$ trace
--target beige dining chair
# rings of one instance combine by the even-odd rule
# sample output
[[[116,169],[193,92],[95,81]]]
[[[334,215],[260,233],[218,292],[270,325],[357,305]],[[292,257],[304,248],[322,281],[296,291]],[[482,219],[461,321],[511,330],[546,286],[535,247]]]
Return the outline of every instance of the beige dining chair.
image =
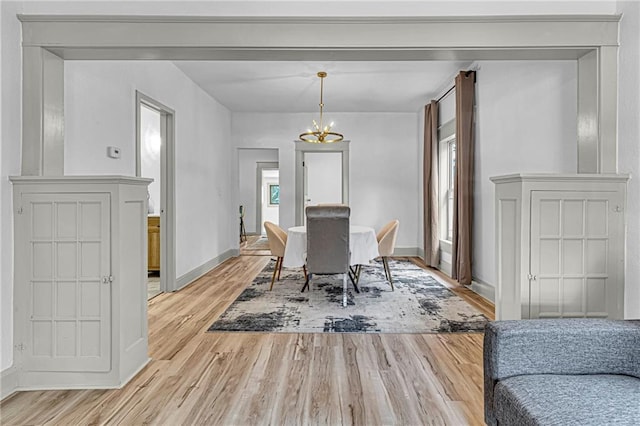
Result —
[[[287,238],[287,234],[283,229],[271,222],[265,220],[264,225],[267,235],[270,250],[272,255],[277,257],[277,258],[269,290],[271,291],[277,274],[277,278],[279,281],[282,267],[282,262],[284,255]]]
[[[306,265],[308,274],[302,292],[309,287],[309,283],[314,274],[343,274],[343,304],[346,304],[346,295],[347,277],[349,277],[350,250],[349,245],[349,225],[350,208],[346,206],[337,206],[310,206],[306,207],[307,229],[307,252]],[[359,291],[354,281],[355,290]]]
[[[395,244],[399,225],[399,220],[393,220],[383,226],[377,234],[376,237],[378,244],[378,248],[379,256],[382,260],[386,279],[390,284],[392,291],[394,290],[393,282],[388,262],[388,257],[392,256],[395,248]],[[353,272],[356,283],[359,281],[360,276],[363,265],[358,265]]]
[[[388,262],[388,257],[392,256],[395,248],[397,233],[399,225],[399,220],[392,220],[381,228],[376,237],[378,242],[378,248],[379,254],[382,259],[385,272],[385,275],[391,286],[392,290],[394,290],[393,281]]]

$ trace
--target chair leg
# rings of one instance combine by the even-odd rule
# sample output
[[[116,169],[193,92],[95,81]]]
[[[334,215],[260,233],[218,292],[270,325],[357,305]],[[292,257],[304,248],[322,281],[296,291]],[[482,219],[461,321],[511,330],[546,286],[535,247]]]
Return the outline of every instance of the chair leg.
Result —
[[[381,257],[382,262],[383,264],[383,268],[385,276],[385,280],[389,281],[388,280],[388,274],[385,259],[385,257]]]
[[[271,283],[269,290],[271,291],[273,287],[276,276],[276,275],[278,271],[280,260],[282,258],[278,257],[275,264],[273,273]]]
[[[278,259],[279,263],[278,271],[277,280],[280,280],[281,270],[282,269],[283,257],[279,257]]]
[[[357,282],[356,280],[357,274],[356,276],[357,270],[357,264],[355,267],[349,266],[349,270],[348,271],[349,277],[354,284],[354,286]]]
[[[304,292],[306,288],[310,287],[309,286],[309,282],[312,276],[312,274],[307,274],[306,276],[305,283],[301,291],[302,292]],[[306,268],[305,269],[306,271]]]
[[[356,274],[354,269],[353,271],[349,265],[349,268],[345,276],[348,275],[349,278],[353,284],[354,288],[357,293],[360,293],[360,291],[357,285]]]
[[[356,283],[360,282],[359,281],[360,276],[362,268],[362,265],[357,265],[356,272]]]
[[[307,274],[306,265],[303,265],[303,271],[305,279],[306,281],[307,279]]]
[[[241,216],[240,221],[240,241],[241,243],[245,241],[246,241],[247,237],[246,236],[246,232],[243,218]]]
[[[348,273],[344,273],[346,274],[343,274],[343,307],[346,307],[347,305],[347,277]]]
[[[388,263],[388,259],[385,255],[385,257],[383,257],[383,263],[385,270],[385,275],[386,275],[391,287],[392,291],[394,291],[394,287],[392,278],[390,270]]]

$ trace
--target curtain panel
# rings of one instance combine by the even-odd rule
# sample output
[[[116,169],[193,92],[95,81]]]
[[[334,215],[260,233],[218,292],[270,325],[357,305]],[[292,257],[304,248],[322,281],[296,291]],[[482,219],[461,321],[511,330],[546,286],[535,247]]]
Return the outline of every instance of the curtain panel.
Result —
[[[472,278],[472,259],[473,207],[474,167],[474,117],[475,71],[462,71],[455,77],[456,101],[456,159],[454,183],[453,233],[452,244],[452,278],[457,280],[460,284],[467,285],[471,284]]]
[[[424,258],[426,265],[433,267],[438,267],[439,263],[439,248],[438,215],[439,208],[438,205],[438,102],[432,100],[429,105],[425,106],[424,128],[423,189],[423,202],[424,222],[423,227],[424,233],[423,237],[424,245]]]

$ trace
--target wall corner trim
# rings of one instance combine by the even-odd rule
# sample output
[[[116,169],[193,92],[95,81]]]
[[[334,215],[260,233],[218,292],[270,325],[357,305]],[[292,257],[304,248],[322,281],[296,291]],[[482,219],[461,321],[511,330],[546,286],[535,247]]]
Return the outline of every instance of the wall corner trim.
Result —
[[[239,249],[229,249],[216,257],[208,261],[186,273],[177,278],[176,283],[176,291],[191,283],[204,275],[219,265],[226,260],[239,255]]]

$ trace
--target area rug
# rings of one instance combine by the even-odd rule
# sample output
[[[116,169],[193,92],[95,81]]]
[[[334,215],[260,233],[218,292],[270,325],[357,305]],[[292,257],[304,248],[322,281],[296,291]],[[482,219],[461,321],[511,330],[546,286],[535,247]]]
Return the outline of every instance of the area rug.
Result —
[[[362,268],[359,284],[360,293],[356,293],[349,282],[348,307],[342,307],[342,275],[314,275],[309,290],[301,293],[304,277],[301,269],[283,269],[280,281],[276,281],[271,292],[269,288],[275,262],[272,260],[207,331],[280,332],[313,333],[320,332],[391,333],[427,333],[482,332],[488,319],[476,309],[443,285],[427,271],[408,261],[389,261],[394,280],[395,292],[386,281],[382,264],[378,262]]]

